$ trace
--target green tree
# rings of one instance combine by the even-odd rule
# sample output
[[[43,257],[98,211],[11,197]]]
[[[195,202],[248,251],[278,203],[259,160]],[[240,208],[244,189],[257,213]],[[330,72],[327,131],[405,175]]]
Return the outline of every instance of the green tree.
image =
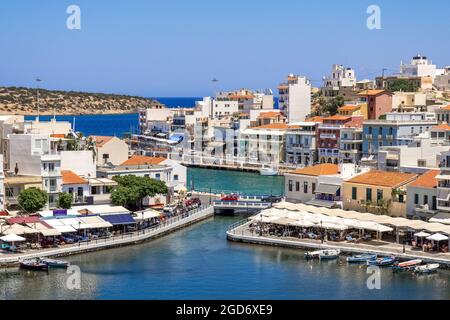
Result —
[[[147,177],[140,177],[132,175],[127,175],[125,176],[117,176],[112,179],[117,182],[119,186],[112,192],[111,197],[113,204],[127,207],[129,209],[141,208],[143,199],[148,196],[152,197],[158,194],[167,194],[168,189],[164,182]]]
[[[338,96],[328,100],[325,105],[322,111],[322,112],[327,113],[331,115],[335,115],[340,107],[344,106],[345,102],[344,98],[342,96]]]
[[[388,86],[388,90],[395,92],[395,91],[410,92],[417,92],[419,88],[417,85],[407,80],[403,79],[398,79],[391,81]]]
[[[59,193],[58,200],[58,207],[62,209],[69,209],[72,207],[73,199],[73,195],[69,193],[63,192],[65,193]]]
[[[28,188],[30,189],[23,190],[20,194],[18,198],[18,202],[21,209],[31,213],[34,213],[42,209],[46,204],[48,200],[48,195],[45,191],[35,188]]]

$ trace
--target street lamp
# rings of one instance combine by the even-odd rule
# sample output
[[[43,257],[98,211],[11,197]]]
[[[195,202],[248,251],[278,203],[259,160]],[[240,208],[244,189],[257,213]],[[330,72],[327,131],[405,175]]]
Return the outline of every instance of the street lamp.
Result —
[[[39,83],[43,81],[38,77],[37,77],[35,81],[37,82],[37,121],[39,121],[40,113],[39,96]]]

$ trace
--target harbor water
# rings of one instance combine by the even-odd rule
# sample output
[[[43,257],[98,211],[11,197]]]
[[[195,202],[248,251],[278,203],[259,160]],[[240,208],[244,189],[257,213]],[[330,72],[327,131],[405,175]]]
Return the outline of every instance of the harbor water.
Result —
[[[218,216],[147,243],[69,257],[71,264],[80,268],[80,287],[69,289],[70,277],[65,270],[52,270],[48,273],[8,269],[0,270],[0,299],[7,299],[406,299],[450,299],[449,271],[440,270],[437,274],[418,276],[409,273],[394,274],[390,268],[381,269],[380,290],[369,290],[367,284],[370,275],[364,265],[350,265],[343,259],[323,262],[305,260],[302,250],[234,243],[226,240],[226,231],[228,226],[240,220],[244,216],[226,217]],[[208,190],[226,190],[251,194],[280,194],[284,182],[283,177],[265,177],[250,173],[190,168],[188,174],[188,181],[192,181],[195,189]],[[136,115],[117,115],[113,116],[77,116],[78,129],[86,134],[109,135],[121,130],[128,131],[137,119]]]
[[[48,273],[16,270],[1,270],[0,275],[0,298],[5,299],[408,299],[450,299],[449,272],[440,270],[438,274],[423,276],[415,276],[411,274],[394,274],[390,268],[382,269],[380,278],[381,290],[368,290],[367,285],[368,273],[365,265],[349,265],[344,260],[323,262],[305,260],[303,251],[283,248],[250,245],[228,242],[225,234],[228,226],[243,217],[215,217],[153,241],[138,245],[75,256],[67,259],[81,270],[81,282],[80,289],[68,290],[67,283],[69,275],[63,270],[52,270]]]

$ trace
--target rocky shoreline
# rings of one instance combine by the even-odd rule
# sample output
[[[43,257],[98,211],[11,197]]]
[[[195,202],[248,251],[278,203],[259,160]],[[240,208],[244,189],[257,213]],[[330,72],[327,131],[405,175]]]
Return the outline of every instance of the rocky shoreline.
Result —
[[[135,113],[140,108],[147,108],[161,105],[158,101],[142,97],[112,94],[63,91],[55,91],[39,89],[39,115],[85,115],[126,114]],[[37,115],[38,111],[37,104],[38,90],[36,89],[17,87],[0,87],[0,113],[4,114],[27,115]]]

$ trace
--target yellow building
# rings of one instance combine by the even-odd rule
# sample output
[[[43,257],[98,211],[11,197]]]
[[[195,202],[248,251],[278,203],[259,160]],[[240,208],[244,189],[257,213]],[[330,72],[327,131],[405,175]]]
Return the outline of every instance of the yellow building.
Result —
[[[365,212],[388,215],[395,217],[406,217],[407,207],[406,190],[406,186],[415,180],[418,176],[414,174],[394,172],[378,171],[369,171],[369,172],[359,175],[343,183],[343,206],[344,210],[352,210],[360,212]]]
[[[6,207],[10,208],[18,205],[18,198],[20,194],[23,190],[26,190],[31,188],[42,189],[42,177],[38,176],[6,176],[4,180],[5,188],[5,200]]]
[[[350,105],[345,105],[343,106],[338,109],[338,114],[342,116],[363,116],[366,121],[368,118],[367,104],[363,103],[364,104]]]

